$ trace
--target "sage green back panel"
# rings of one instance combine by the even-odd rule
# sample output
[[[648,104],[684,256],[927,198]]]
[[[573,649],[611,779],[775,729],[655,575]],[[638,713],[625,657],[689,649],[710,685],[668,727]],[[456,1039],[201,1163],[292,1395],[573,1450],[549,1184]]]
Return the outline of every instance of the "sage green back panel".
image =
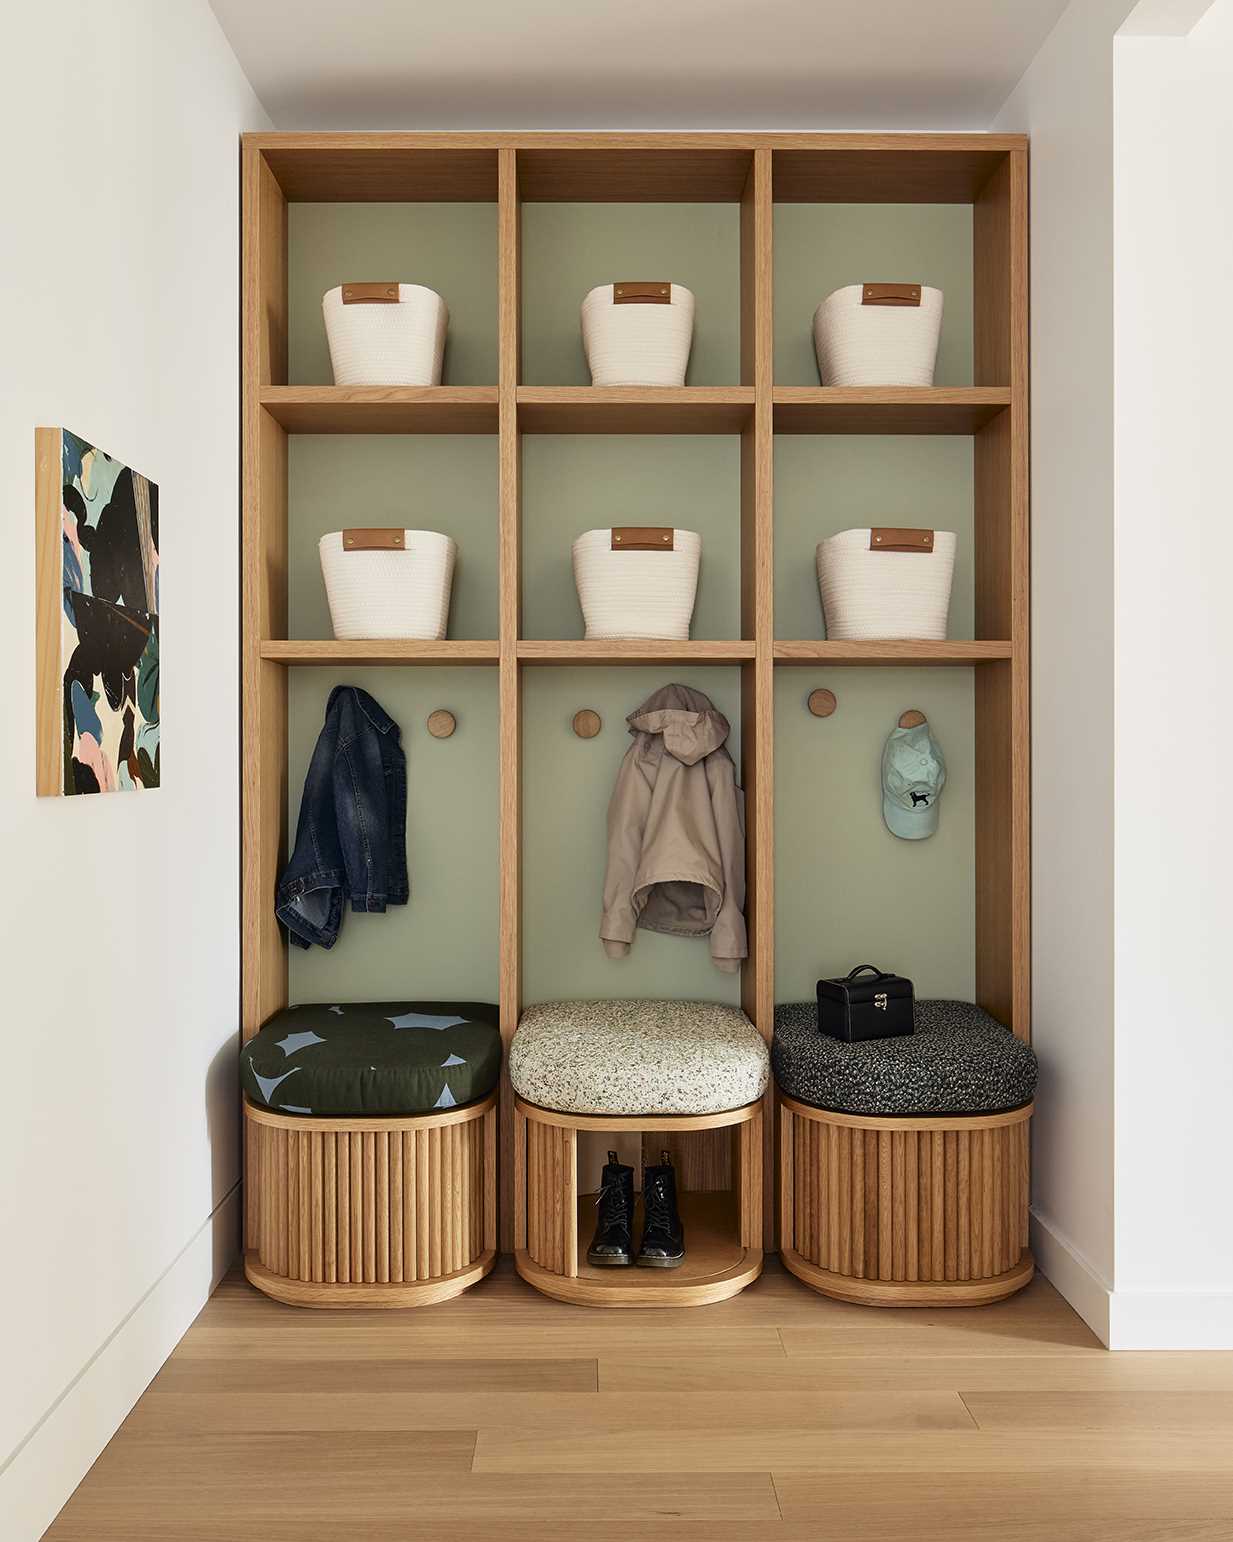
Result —
[[[381,914],[344,915],[339,940],[332,950],[289,948],[289,1002],[383,1000],[398,998],[496,1000],[498,992],[498,671],[494,668],[417,666],[413,668],[292,669],[289,674],[288,808],[290,839],[294,837],[304,779],[333,685],[345,682],[368,690],[399,723],[407,762],[407,846],[411,902]],[[453,711],[459,723],[449,739],[435,740],[425,728],[427,716],[439,706]]]
[[[870,281],[917,282],[943,289],[944,308],[934,382],[938,386],[971,385],[973,370],[973,230],[971,205],[945,204],[792,204],[774,206],[774,380],[780,385],[818,386],[819,380],[812,330],[814,313],[819,303],[838,287]]]
[[[450,311],[443,379],[446,384],[495,385],[497,381],[497,212],[495,203],[294,203],[288,206],[288,373],[290,384],[334,384],[321,308],[324,292],[345,282],[392,281],[422,284],[440,293]]]
[[[706,693],[733,725],[727,746],[739,768],[740,674],[738,667],[549,667],[526,669],[523,674],[523,1002],[561,998],[666,997],[740,1004],[740,976],[721,973],[710,960],[709,940],[679,938],[638,930],[628,957],[608,960],[598,937],[606,859],[606,812],[617,771],[631,740],[624,718],[660,687],[677,681]],[[599,712],[604,724],[598,737],[578,739],[571,727],[573,713],[586,706]]]
[[[597,285],[626,280],[663,280],[687,286],[696,296],[694,335],[686,384],[708,386],[734,385],[740,382],[740,328],[739,207],[735,204],[529,203],[523,205],[521,233],[523,348],[522,379],[527,385],[591,385],[581,343],[580,308],[585,295]]]
[[[702,536],[702,559],[691,636],[696,639],[728,639],[740,637],[740,444],[738,436],[612,436],[525,435],[523,439],[523,635],[530,638],[580,639],[585,632],[572,571],[571,550],[574,539],[588,529],[616,525],[666,525],[695,530]]]
[[[974,636],[973,515],[973,440],[968,436],[873,436],[777,435],[774,454],[775,525],[775,633],[780,639],[817,639],[826,636],[816,574],[817,543],[844,529],[877,525],[925,527],[955,531],[958,539],[947,636],[960,639]]]
[[[817,670],[784,666],[776,670],[775,718],[776,1000],[812,999],[817,979],[843,973],[867,961],[913,979],[918,995],[973,999],[975,986],[974,934],[974,685],[972,668],[886,668]],[[913,706],[926,713],[947,762],[938,833],[922,841],[904,841],[890,834],[882,821],[880,768],[883,745],[900,714]],[[826,685],[837,697],[837,711],[827,719],[814,718],[805,706],[809,692]]]
[[[458,547],[448,631],[451,639],[494,639],[498,631],[498,457],[496,435],[290,435],[288,441],[289,509],[288,556],[289,636],[294,639],[333,637],[317,545],[322,534],[352,526],[395,526],[435,530],[453,537]]]

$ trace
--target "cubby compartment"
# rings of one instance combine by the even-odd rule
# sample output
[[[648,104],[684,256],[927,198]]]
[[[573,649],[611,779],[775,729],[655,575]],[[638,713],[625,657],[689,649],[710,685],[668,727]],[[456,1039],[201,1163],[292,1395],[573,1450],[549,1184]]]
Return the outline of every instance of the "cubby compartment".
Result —
[[[621,281],[665,281],[683,285],[694,293],[696,304],[692,346],[686,382],[690,386],[730,386],[741,382],[740,210],[736,203],[525,202],[521,211],[522,325],[522,381],[528,385],[591,386],[582,344],[580,306],[587,293],[597,285]]]
[[[916,282],[943,290],[944,305],[934,381],[939,388],[973,385],[973,209],[966,204],[777,202],[774,212],[774,372],[777,385],[818,387],[819,377],[813,337],[813,317],[818,304],[838,287],[869,282]]]
[[[288,998],[290,1002],[418,998],[498,1001],[498,685],[495,667],[352,668],[341,678],[328,669],[290,670],[288,694],[287,819],[293,841],[305,776],[333,686],[346,683],[367,690],[399,724],[407,774],[406,848],[410,886],[410,902],[378,914],[346,914],[333,950],[288,948]],[[450,738],[435,739],[426,728],[427,718],[438,707],[452,712],[458,725]]]
[[[703,1305],[733,1296],[758,1276],[762,1269],[761,1218],[763,1168],[761,1103],[717,1115],[646,1118],[561,1114],[518,1101],[515,1105],[516,1264],[520,1274],[543,1293],[567,1302],[599,1306],[664,1307]],[[598,1175],[608,1148],[634,1170],[635,1194],[640,1190],[643,1166],[656,1163],[666,1148],[676,1169],[679,1210],[685,1237],[685,1258],[677,1268],[594,1267],[586,1257],[595,1224]]]
[[[497,382],[497,206],[494,202],[295,202],[288,208],[287,297],[287,381],[274,384],[333,386],[333,376],[322,313],[322,295],[343,282],[394,281],[424,285],[440,294],[448,307],[449,319],[442,384],[489,387]]]
[[[780,639],[823,639],[826,635],[816,570],[816,546],[839,531],[867,526],[920,527],[954,531],[958,537],[947,633],[948,639],[973,639],[975,633],[974,444],[970,435],[836,435],[778,434],[774,445],[775,499],[775,632]]]
[[[496,435],[289,435],[288,439],[288,541],[287,545],[288,635],[290,639],[331,639],[333,634],[317,544],[324,533],[351,527],[390,526],[438,531],[453,538],[457,547],[447,638],[452,639],[493,639],[498,632],[497,443]]]
[[[867,961],[914,980],[917,996],[976,1000],[976,676],[979,668],[776,669],[775,686],[775,999],[782,1002],[814,999],[817,978],[842,975]],[[892,835],[883,821],[881,774],[882,747],[903,712],[912,707],[925,713],[948,768],[935,835],[908,841]],[[818,719],[806,707],[809,693],[820,686],[833,690],[837,704],[833,715]]]
[[[582,639],[585,627],[572,571],[571,550],[575,537],[592,528],[619,526],[670,526],[697,531],[702,537],[702,558],[690,636],[694,639],[732,639],[741,637],[741,532],[740,441],[736,435],[534,435],[524,438],[522,456],[522,636],[531,639]]]
[[[711,960],[708,940],[680,938],[639,930],[626,959],[608,959],[598,937],[607,854],[606,812],[620,763],[631,742],[625,718],[660,687],[677,682],[704,692],[731,724],[727,746],[741,774],[741,671],[734,667],[570,667],[539,665],[522,670],[522,991],[524,1003],[571,998],[665,998],[713,1001],[740,1006],[741,977],[720,971]],[[595,738],[580,739],[571,727],[574,714],[585,707],[598,712],[603,726]]]

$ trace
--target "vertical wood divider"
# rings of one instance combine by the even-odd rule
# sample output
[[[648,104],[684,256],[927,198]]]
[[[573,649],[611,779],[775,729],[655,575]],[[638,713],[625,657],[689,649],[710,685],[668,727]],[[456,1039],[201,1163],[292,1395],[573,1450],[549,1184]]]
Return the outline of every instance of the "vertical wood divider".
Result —
[[[755,641],[755,660],[742,666],[742,777],[745,793],[748,956],[742,979],[742,1007],[766,1039],[772,1035],[774,999],[773,748],[774,696],[773,665],[773,253],[772,151],[764,147],[754,149],[740,209],[742,384],[753,384],[755,400],[751,421],[741,436],[741,591],[742,635]],[[776,1247],[776,1218],[773,1187],[775,1114],[773,1086],[768,1088],[763,1106],[763,1237],[767,1249]]]
[[[1025,1040],[1030,1038],[1030,938],[1029,577],[1028,175],[1026,149],[1011,150],[976,198],[974,209],[974,374],[976,383],[1010,387],[1011,404],[974,437],[976,636],[1010,638],[1012,659],[977,667],[975,684],[977,820],[976,825],[976,990],[978,1002]]]
[[[261,640],[286,635],[287,581],[287,444],[285,432],[260,405],[260,387],[286,380],[287,256],[287,203],[262,154],[247,142],[242,151],[242,334],[241,689],[242,703],[241,782],[241,1033],[245,1043],[287,1000],[287,954],[273,911],[273,893],[286,842],[287,762],[287,674],[282,665],[260,659]],[[258,1232],[254,1184],[245,1184],[245,1240],[252,1247]]]
[[[500,716],[499,799],[500,1024],[504,1050],[500,1102],[499,1171],[499,1237],[502,1250],[513,1249],[513,1100],[508,1074],[508,1047],[518,1023],[521,1004],[521,687],[516,649],[521,616],[520,445],[516,392],[520,373],[521,296],[520,277],[520,215],[516,151],[504,147],[498,151],[498,306],[499,516],[499,712]]]

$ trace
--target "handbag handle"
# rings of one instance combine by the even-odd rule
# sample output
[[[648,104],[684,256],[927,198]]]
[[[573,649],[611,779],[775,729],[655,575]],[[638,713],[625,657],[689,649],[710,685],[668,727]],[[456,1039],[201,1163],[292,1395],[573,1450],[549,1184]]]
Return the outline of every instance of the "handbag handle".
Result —
[[[872,971],[878,979],[889,977],[876,966],[869,964],[863,964],[853,969],[846,978],[848,980],[853,980],[866,971]]]

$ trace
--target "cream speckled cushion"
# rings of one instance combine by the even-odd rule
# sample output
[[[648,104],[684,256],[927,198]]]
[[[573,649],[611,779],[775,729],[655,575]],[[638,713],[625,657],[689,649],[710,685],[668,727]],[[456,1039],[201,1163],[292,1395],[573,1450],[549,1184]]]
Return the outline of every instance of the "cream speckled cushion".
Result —
[[[511,1081],[518,1096],[539,1106],[572,1113],[651,1114],[703,1114],[740,1108],[760,1097],[768,1084],[769,1062],[766,1044],[749,1019],[738,1009],[708,1002],[649,1000],[552,1001],[527,1008],[508,1050]]]

